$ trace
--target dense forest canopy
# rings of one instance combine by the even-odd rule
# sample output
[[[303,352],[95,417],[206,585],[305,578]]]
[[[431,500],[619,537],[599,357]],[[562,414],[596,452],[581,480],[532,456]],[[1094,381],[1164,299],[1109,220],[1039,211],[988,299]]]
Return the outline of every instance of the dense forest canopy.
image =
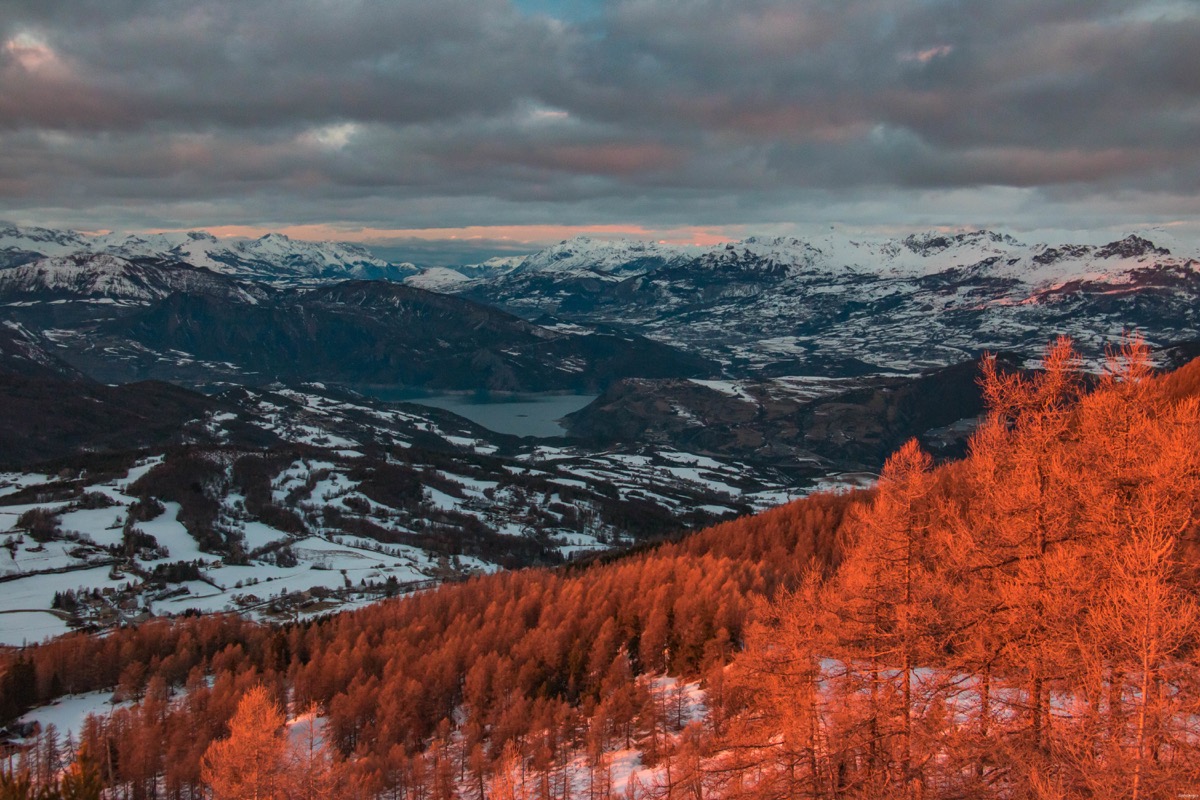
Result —
[[[0,655],[0,721],[63,694],[111,688],[126,702],[106,719],[93,718],[70,745],[41,731],[0,788],[0,797],[109,795],[134,798],[275,797],[497,798],[581,796],[780,798],[1174,797],[1200,780],[1200,710],[1197,513],[1200,496],[1200,361],[1167,375],[1154,375],[1146,347],[1133,339],[1115,351],[1100,380],[1086,379],[1069,340],[1052,343],[1037,374],[1004,373],[987,360],[981,378],[989,406],[964,460],[936,467],[913,441],[891,456],[874,491],[820,495],[657,547],[586,565],[495,574],[313,622],[275,629],[228,616],[150,622],[100,638],[75,635]],[[702,682],[708,710],[701,723],[669,718],[647,677],[666,674]],[[610,779],[613,753],[636,747],[655,780],[618,786]],[[283,733],[285,716],[308,718],[308,737]],[[232,769],[246,758],[264,770]]]

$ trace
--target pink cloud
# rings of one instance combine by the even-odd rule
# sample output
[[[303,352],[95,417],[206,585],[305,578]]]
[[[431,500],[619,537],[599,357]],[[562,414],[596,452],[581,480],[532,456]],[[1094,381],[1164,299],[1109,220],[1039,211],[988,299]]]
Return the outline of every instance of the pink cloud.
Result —
[[[929,63],[939,58],[947,56],[954,51],[954,45],[943,44],[931,47],[915,52],[906,54],[901,57],[901,61],[913,61],[925,64]]]
[[[396,229],[367,227],[345,227],[329,224],[310,224],[281,226],[230,225],[207,227],[207,231],[218,237],[259,237],[271,232],[282,233],[297,240],[316,241],[331,240],[364,243],[376,243],[391,240],[415,239],[431,241],[504,241],[519,245],[527,244],[534,248],[582,235],[604,238],[629,238],[660,241],[669,244],[710,246],[732,241],[736,238],[719,229],[699,226],[685,226],[661,229],[639,225],[531,225]],[[143,233],[173,232],[181,229],[155,229]]]
[[[24,71],[32,73],[55,74],[61,77],[69,72],[56,52],[43,41],[29,34],[21,33],[5,41],[2,47],[5,54]]]

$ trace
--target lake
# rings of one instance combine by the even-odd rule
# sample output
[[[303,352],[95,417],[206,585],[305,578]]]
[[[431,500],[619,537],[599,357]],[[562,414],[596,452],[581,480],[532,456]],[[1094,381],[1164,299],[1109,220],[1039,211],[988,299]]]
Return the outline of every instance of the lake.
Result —
[[[492,395],[483,399],[473,394],[446,394],[415,397],[409,392],[388,391],[379,386],[368,389],[360,387],[360,391],[382,400],[400,401],[439,408],[453,413],[495,432],[517,436],[553,437],[566,435],[567,431],[557,420],[583,408],[595,399],[598,395],[526,394],[512,396]]]

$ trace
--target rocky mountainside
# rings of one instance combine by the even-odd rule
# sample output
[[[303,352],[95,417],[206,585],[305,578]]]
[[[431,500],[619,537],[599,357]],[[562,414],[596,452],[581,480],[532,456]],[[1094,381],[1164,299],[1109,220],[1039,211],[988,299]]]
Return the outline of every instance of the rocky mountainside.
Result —
[[[816,479],[838,472],[876,470],[886,457],[909,438],[918,437],[924,448],[939,457],[963,455],[965,442],[984,406],[978,387],[979,364],[966,362],[928,372],[915,377],[846,378],[814,382],[781,380],[624,380],[614,384],[594,402],[565,420],[572,435],[599,442],[653,442],[684,450],[738,458],[784,471],[799,481]],[[1000,357],[1001,368],[1011,370],[1020,366],[1009,357]]]
[[[126,450],[186,441],[188,423],[220,408],[221,404],[203,395],[163,382],[141,382],[111,387],[89,379],[38,344],[35,338],[18,326],[0,325],[0,425],[0,470],[67,456],[84,451],[115,449]]]
[[[0,377],[46,378],[71,379],[80,377],[80,373],[42,347],[38,342],[38,337],[24,329],[21,325],[9,321],[0,326]]]

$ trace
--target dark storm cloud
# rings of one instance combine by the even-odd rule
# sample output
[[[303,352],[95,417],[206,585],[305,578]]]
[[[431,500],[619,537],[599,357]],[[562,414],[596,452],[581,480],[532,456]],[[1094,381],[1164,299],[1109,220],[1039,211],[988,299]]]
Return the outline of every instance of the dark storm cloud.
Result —
[[[1107,214],[1113,194],[1149,198],[1159,218],[1191,214],[1200,184],[1200,13],[1195,2],[968,0],[620,0],[572,3],[557,16],[552,3],[499,0],[407,0],[400,2],[236,0],[10,0],[0,8],[0,214],[56,216],[96,225],[346,222],[399,228],[560,223],[749,224],[836,213],[875,215],[881,224],[908,213],[914,200],[981,213],[988,203],[938,203],[937,194],[1023,190],[1031,214],[1061,213],[1084,220],[1090,203]],[[996,201],[995,214],[1016,214],[1009,199]]]
[[[440,0],[428,3],[223,1],[168,0],[142,3],[49,2],[5,11],[7,40],[22,31],[53,49],[65,63],[60,70],[27,71],[6,64],[6,90],[0,116],[7,125],[45,125],[88,129],[133,128],[159,123],[205,128],[299,125],[334,119],[360,119],[405,123],[499,113],[541,81],[555,60],[552,25],[515,16],[506,3],[495,0]],[[68,93],[66,103],[58,102],[57,93]],[[93,114],[97,105],[111,111]]]

